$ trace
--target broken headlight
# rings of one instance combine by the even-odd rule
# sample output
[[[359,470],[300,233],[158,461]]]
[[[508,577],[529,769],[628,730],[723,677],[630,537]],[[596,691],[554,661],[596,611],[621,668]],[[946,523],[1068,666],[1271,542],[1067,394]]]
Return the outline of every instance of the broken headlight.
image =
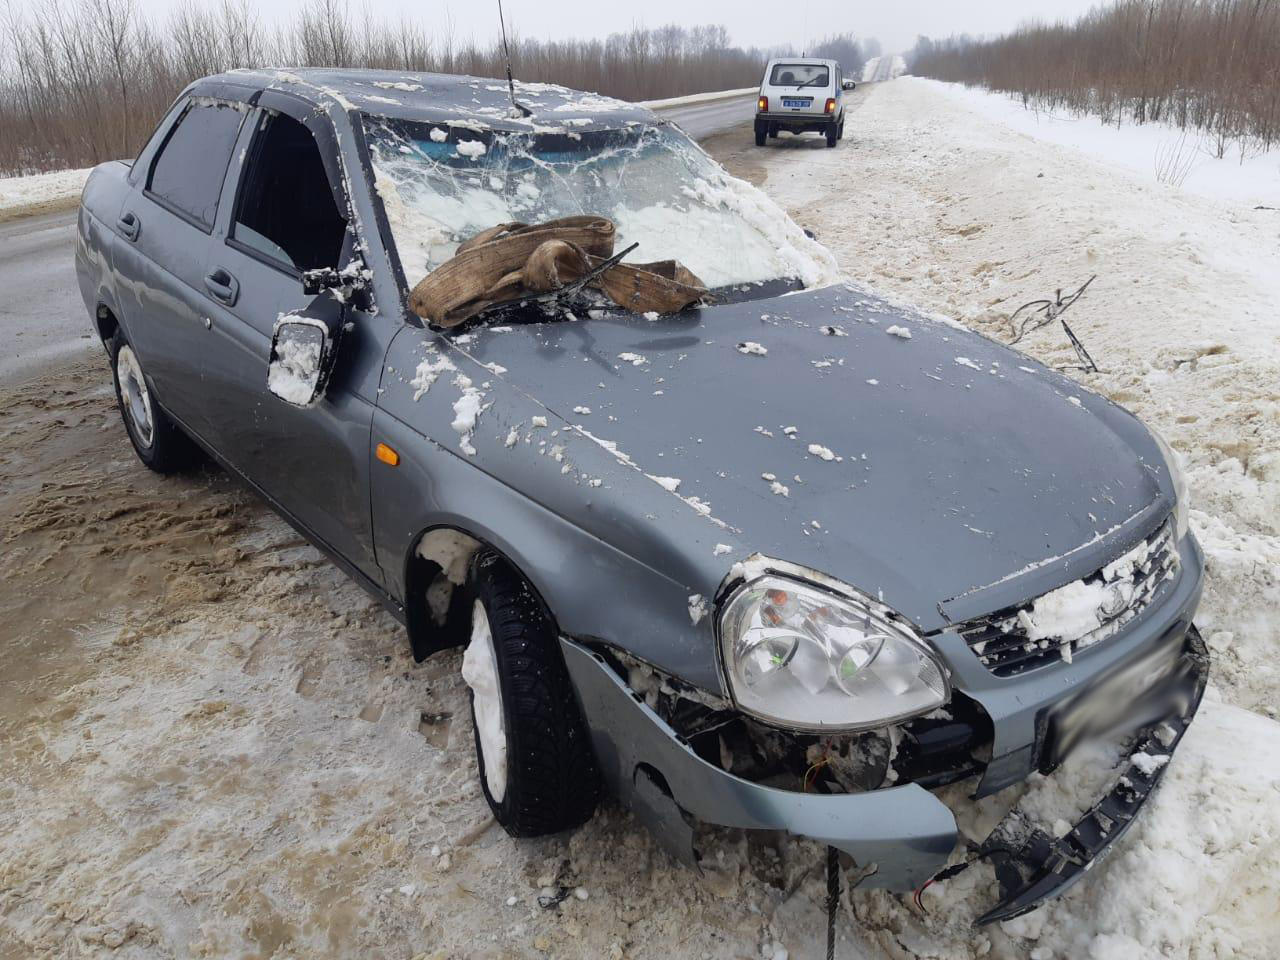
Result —
[[[1155,430],[1149,430],[1161,451],[1173,488],[1175,500],[1173,510],[1175,526],[1175,542],[1180,542],[1188,531],[1189,523],[1189,492],[1181,464],[1181,458]]]
[[[740,709],[761,719],[792,728],[817,730],[874,728],[935,709],[949,700],[949,684],[941,664],[912,630],[877,603],[837,595],[786,577],[769,574],[740,586],[724,606],[719,624],[724,668],[732,696]]]

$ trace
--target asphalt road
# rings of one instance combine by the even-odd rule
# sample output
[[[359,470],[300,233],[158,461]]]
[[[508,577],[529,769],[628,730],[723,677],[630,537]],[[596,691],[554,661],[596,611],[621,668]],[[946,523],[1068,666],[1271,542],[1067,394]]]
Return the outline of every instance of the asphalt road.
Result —
[[[75,280],[73,253],[75,214],[74,210],[0,223],[0,372],[0,384],[28,377],[43,367],[45,361],[97,346]],[[677,122],[691,136],[698,139],[751,120],[755,99],[749,96],[665,109],[659,112]]]
[[[674,120],[691,138],[698,139],[753,120],[755,106],[755,95],[749,95],[730,99],[663,109],[657,111],[661,116]]]
[[[75,211],[69,211],[0,223],[0,341],[0,382],[7,382],[19,372],[40,361],[94,346],[87,316],[76,285],[73,256]]]

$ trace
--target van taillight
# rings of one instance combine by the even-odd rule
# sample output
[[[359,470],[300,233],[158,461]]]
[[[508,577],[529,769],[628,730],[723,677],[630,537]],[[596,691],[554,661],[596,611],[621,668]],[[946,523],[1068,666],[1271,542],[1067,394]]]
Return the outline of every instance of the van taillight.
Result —
[[[825,113],[830,114],[834,113],[836,106],[836,100],[833,98],[827,98],[825,106]]]
[[[758,112],[768,112],[769,106],[768,96],[760,96],[758,99]]]

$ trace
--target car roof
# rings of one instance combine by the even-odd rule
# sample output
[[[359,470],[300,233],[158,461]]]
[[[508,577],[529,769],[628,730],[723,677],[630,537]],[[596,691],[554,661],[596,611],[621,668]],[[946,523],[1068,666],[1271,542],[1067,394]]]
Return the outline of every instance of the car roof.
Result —
[[[804,65],[806,64],[823,65],[834,67],[839,64],[835,59],[804,57],[776,57],[769,60],[767,66],[772,66],[780,63]]]
[[[216,95],[217,89],[230,85],[290,93],[321,106],[354,109],[374,115],[501,130],[556,129],[568,125],[578,129],[605,128],[636,124],[659,124],[665,122],[642,106],[594,93],[573,90],[557,84],[516,82],[516,100],[530,111],[530,116],[513,116],[506,82],[500,79],[423,72],[332,68],[270,68],[236,70],[203,79],[189,87],[191,93]]]

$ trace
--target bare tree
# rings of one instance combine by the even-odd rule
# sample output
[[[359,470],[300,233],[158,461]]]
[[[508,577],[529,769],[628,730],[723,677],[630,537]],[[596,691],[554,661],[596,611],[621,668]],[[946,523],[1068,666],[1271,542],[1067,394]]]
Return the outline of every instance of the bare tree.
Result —
[[[1274,146],[1280,138],[1280,0],[1115,0],[1108,6],[1094,9],[1073,23],[1029,24],[999,38],[978,41],[963,37],[940,41],[921,37],[908,58],[912,71],[918,74],[976,85],[1017,95],[1029,107],[1100,116],[1108,124],[1164,122],[1206,134],[1213,153],[1222,158],[1233,145],[1243,158]]]
[[[264,29],[252,0],[192,0],[162,24],[145,21],[133,0],[47,0],[17,9],[11,0],[4,0],[0,22],[0,174],[17,174],[89,164],[134,153],[185,85],[195,78],[237,68],[272,66],[364,66],[406,71],[434,71],[498,77],[506,72],[500,43],[458,45],[451,20],[433,35],[411,21],[386,22],[365,12],[353,19],[346,0],[307,0],[284,26]],[[520,80],[558,83],[629,99],[654,99],[755,84],[771,51],[735,47],[723,25],[668,25],[650,29],[639,25],[603,40],[531,40],[513,34],[510,52]],[[851,74],[860,44],[846,35],[823,41]],[[1274,85],[1257,96],[1275,115]]]

